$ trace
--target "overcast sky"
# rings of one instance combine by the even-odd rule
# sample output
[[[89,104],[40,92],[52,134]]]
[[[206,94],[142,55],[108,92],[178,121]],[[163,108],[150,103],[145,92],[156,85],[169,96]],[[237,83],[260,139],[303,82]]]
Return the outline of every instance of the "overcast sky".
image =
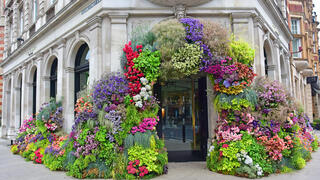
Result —
[[[313,2],[315,5],[314,11],[316,12],[318,17],[317,18],[318,22],[320,19],[320,0],[313,0]]]

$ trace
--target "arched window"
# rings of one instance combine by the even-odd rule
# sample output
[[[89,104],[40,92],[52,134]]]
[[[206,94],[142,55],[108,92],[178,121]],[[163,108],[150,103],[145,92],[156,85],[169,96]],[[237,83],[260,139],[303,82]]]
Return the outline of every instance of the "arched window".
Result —
[[[85,88],[87,84],[87,82],[89,75],[89,66],[90,52],[89,47],[86,43],[82,45],[81,45],[77,53],[75,63],[75,102],[77,98],[77,93]]]
[[[52,98],[56,98],[57,88],[57,61],[59,60],[55,59],[54,60],[51,67],[50,76],[50,97]]]
[[[34,116],[36,113],[36,102],[37,96],[36,98],[37,92],[37,68],[34,72],[33,77],[33,81],[32,85],[33,91],[33,98],[32,103],[33,101],[32,108],[32,112]]]
[[[268,76],[268,60],[266,50],[264,47],[264,58],[265,72],[265,76]]]

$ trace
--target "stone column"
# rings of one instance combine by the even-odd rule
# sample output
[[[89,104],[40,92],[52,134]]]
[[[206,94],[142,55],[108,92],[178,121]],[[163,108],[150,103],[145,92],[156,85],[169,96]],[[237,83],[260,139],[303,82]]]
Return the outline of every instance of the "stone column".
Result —
[[[211,144],[211,140],[213,139],[215,133],[214,132],[214,131],[216,127],[216,122],[218,119],[218,114],[216,110],[213,105],[213,97],[209,95],[211,90],[213,90],[213,86],[210,79],[207,76],[207,88],[208,92],[207,93],[207,97],[208,103],[207,101],[208,109],[208,142],[209,140],[208,144]]]
[[[237,39],[243,40],[247,42],[252,46],[254,45],[254,32],[252,18],[252,14],[247,12],[239,12],[241,13],[236,12],[238,13],[233,13],[231,14],[232,18],[233,32],[235,36],[236,40]]]
[[[260,75],[261,76],[265,76],[265,70],[264,72],[265,67],[264,60],[264,24],[260,16],[258,16],[254,18],[254,28],[255,52],[254,69],[255,73]]]
[[[15,105],[14,90],[15,92],[14,87],[14,76],[12,73],[11,77],[11,81],[10,94],[8,94],[8,98],[10,98],[10,104],[8,106],[10,107],[8,113],[9,118],[8,119],[9,121],[8,125],[10,125],[8,131],[8,138],[12,138],[15,134],[15,107],[14,107]]]
[[[50,99],[50,76],[44,75],[40,78],[43,80],[41,80],[43,88],[42,97],[43,95],[43,102],[41,103],[48,102]]]
[[[273,64],[274,65],[268,65],[268,77],[273,80],[277,80],[278,76],[276,72],[277,67],[278,69],[277,65]]]
[[[66,132],[70,132],[74,119],[74,103],[75,93],[74,86],[75,88],[74,81],[75,76],[74,72],[74,68],[72,67],[66,67],[65,71],[66,85],[65,85],[67,89],[65,93],[65,99],[63,102],[64,112],[63,110],[65,120],[63,126],[64,131]]]
[[[26,82],[26,95],[27,95],[25,99],[26,99],[26,103],[24,105],[25,113],[27,116],[31,116],[33,112],[32,113],[33,97],[33,92],[32,79],[28,82]]]
[[[26,66],[28,65],[24,65],[22,68],[22,85],[21,89],[22,93],[20,94],[22,94],[21,101],[21,115],[23,120],[28,116],[27,111],[27,85],[26,70]]]
[[[42,54],[39,54],[37,61],[36,59],[37,69],[37,76],[36,97],[36,111],[37,113],[43,103],[45,102],[44,91],[44,89],[42,81],[43,79],[41,75],[42,75],[42,71],[44,70],[42,59],[43,59]]]
[[[102,18],[98,16],[95,16],[86,23],[89,25],[90,37],[90,51],[89,70],[89,87],[91,87],[94,81],[100,79],[101,76],[103,72],[103,68],[102,49],[102,38],[101,40],[102,35],[101,28]]]
[[[286,79],[286,85],[287,89],[292,97],[293,95],[294,89],[291,78],[291,70],[290,59],[290,55],[289,53],[285,53],[284,60],[286,62],[284,62],[287,68],[287,74],[288,72]]]
[[[121,13],[113,12],[108,14],[111,20],[111,59],[111,72],[114,72],[121,71],[121,64],[120,60],[121,60],[122,51],[123,47],[127,40],[127,23],[128,13]]]
[[[276,65],[276,68],[273,73],[275,78],[273,79],[278,80],[281,84],[282,78],[281,80],[281,75],[280,58],[280,42],[277,38],[273,43],[274,47],[273,46],[274,50],[273,52],[274,65]]]
[[[2,137],[6,137],[7,133],[7,129],[8,125],[7,122],[8,116],[7,111],[8,113],[8,92],[9,92],[6,87],[7,87],[8,79],[7,77],[4,77],[3,82],[3,100],[2,98],[3,104],[2,114],[1,125],[1,130],[0,128],[1,133],[0,136]]]
[[[65,68],[65,51],[66,53],[65,46],[66,48],[66,43],[65,39],[63,39],[58,42],[58,46],[57,50],[58,54],[57,60],[58,58],[57,71],[57,94],[56,99],[61,101],[64,96],[66,99],[66,93],[67,89],[65,85],[66,84],[64,76],[66,75],[64,70]]]

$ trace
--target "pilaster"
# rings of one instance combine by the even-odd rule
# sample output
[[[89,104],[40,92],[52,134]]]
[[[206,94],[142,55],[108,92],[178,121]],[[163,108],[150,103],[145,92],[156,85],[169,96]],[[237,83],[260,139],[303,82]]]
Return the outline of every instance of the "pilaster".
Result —
[[[115,13],[109,13],[109,16],[111,20],[111,67],[111,71],[114,72],[121,71],[121,62],[120,64],[121,59],[120,58],[123,52],[122,53],[122,48],[125,43],[126,43],[127,39],[127,23],[128,13],[119,13],[113,12]]]
[[[90,47],[89,73],[90,74],[89,79],[89,86],[93,86],[92,85],[94,81],[99,79],[103,73],[104,71],[104,67],[102,57],[102,38],[101,40],[102,34],[102,30],[101,26],[102,22],[102,18],[98,16],[94,16],[96,17],[91,18],[87,23],[89,27],[90,39]]]

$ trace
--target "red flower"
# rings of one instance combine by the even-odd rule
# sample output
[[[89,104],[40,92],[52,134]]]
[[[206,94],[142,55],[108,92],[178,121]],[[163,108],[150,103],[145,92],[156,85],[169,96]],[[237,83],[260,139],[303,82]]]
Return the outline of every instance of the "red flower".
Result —
[[[228,144],[224,144],[223,143],[222,148],[228,148],[229,147]]]

